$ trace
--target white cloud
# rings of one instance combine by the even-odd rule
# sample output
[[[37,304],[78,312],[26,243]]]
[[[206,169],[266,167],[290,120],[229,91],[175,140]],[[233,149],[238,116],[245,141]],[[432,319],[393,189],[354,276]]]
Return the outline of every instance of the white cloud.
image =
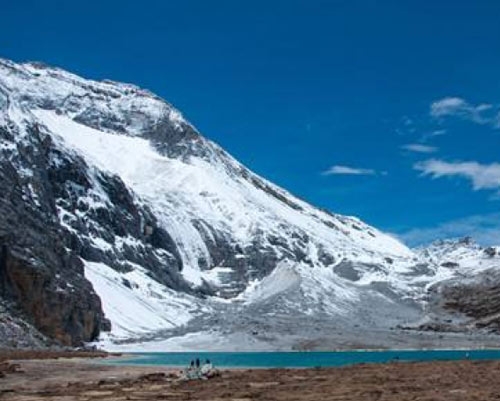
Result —
[[[458,176],[466,178],[470,180],[474,190],[487,189],[500,189],[500,163],[482,164],[475,161],[465,162],[454,162],[450,163],[441,160],[431,159],[413,165],[416,170],[422,171],[424,175],[429,175],[433,178],[438,178],[448,176]]]
[[[470,236],[482,245],[500,245],[500,213],[492,213],[483,215],[475,215],[443,223],[433,227],[421,228],[412,229],[405,233],[398,235],[398,237],[411,246],[416,246],[426,244],[439,239],[456,238]]]
[[[339,165],[335,165],[322,172],[322,175],[327,175],[325,176],[332,175],[377,175],[376,171],[372,169],[360,168]]]
[[[402,149],[413,152],[420,153],[433,153],[437,151],[439,149],[436,147],[416,143],[412,143],[410,144],[406,144],[400,147],[402,148]]]
[[[431,103],[431,109],[430,114],[434,117],[439,117],[451,115],[454,115],[464,110],[466,110],[470,107],[464,99],[456,97],[447,97]]]
[[[430,107],[430,115],[435,118],[454,117],[458,117],[482,125],[490,125],[496,128],[500,128],[500,122],[499,118],[498,107],[486,103],[475,105],[472,104],[462,98],[456,97],[446,97],[432,103]]]
[[[437,136],[445,135],[447,132],[447,130],[445,129],[438,129],[433,131],[428,134],[430,137]]]
[[[430,139],[438,136],[442,136],[447,134],[447,130],[445,129],[436,129],[431,131],[423,133],[420,139],[421,142],[426,142],[430,140]]]

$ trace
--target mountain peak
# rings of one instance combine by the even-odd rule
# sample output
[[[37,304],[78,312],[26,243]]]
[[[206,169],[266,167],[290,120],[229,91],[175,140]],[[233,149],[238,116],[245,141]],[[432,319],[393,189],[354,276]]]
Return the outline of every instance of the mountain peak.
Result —
[[[321,321],[319,332],[328,334],[337,323],[350,333],[358,332],[358,326],[375,327],[382,333],[376,340],[383,343],[389,327],[405,319],[421,319],[426,286],[436,281],[439,265],[413,252],[398,240],[355,218],[324,212],[252,172],[200,133],[169,103],[135,86],[108,81],[90,81],[65,71],[36,63],[18,64],[1,59],[0,66],[0,185],[9,195],[0,206],[0,245],[11,261],[0,295],[17,305],[47,335],[69,344],[97,339],[104,330],[112,330],[105,338],[115,343],[213,329],[215,323],[220,330],[245,338],[250,324],[263,328],[272,322],[271,333],[291,347],[314,324]],[[27,298],[19,289],[34,283],[46,283],[35,292],[44,299]],[[294,337],[288,333],[290,323],[301,332]],[[57,305],[56,319],[51,319],[50,305]],[[36,280],[42,269],[44,280]],[[259,339],[260,347],[268,340]]]

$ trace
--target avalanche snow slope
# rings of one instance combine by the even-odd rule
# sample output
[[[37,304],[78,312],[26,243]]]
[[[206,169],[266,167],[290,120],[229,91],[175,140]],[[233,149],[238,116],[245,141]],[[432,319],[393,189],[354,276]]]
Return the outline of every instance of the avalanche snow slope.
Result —
[[[80,245],[73,248],[85,262],[85,277],[91,281],[101,299],[104,312],[111,321],[111,331],[106,340],[116,343],[157,339],[197,332],[211,344],[214,332],[221,348],[237,348],[243,342],[255,348],[303,346],[311,347],[327,338],[333,338],[335,346],[383,345],[390,328],[422,318],[426,287],[436,281],[436,270],[400,242],[355,218],[333,214],[317,209],[253,173],[234,159],[217,145],[201,136],[171,105],[149,92],[128,84],[87,80],[59,69],[33,63],[17,64],[3,60],[0,64],[0,102],[8,126],[31,127],[52,139],[50,165],[57,179],[64,178],[64,190],[56,201],[61,228]],[[371,329],[371,335],[356,339],[356,334]],[[118,227],[113,222],[115,217],[121,219]],[[112,214],[111,224],[105,210]]]

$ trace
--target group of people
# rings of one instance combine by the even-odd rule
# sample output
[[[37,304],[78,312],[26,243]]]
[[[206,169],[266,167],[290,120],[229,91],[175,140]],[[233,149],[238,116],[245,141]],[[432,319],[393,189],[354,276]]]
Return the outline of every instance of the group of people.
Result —
[[[202,372],[201,373],[209,371],[213,368],[213,366],[210,361],[209,359],[206,359],[204,364],[201,365],[200,360],[199,358],[196,358],[196,360],[191,360],[190,367],[188,368],[192,370],[195,369],[199,370]]]
[[[187,380],[196,379],[207,379],[216,376],[218,373],[217,369],[215,369],[213,365],[209,359],[206,359],[202,365],[199,358],[194,359],[196,360],[191,360],[189,367],[185,370],[184,374]]]

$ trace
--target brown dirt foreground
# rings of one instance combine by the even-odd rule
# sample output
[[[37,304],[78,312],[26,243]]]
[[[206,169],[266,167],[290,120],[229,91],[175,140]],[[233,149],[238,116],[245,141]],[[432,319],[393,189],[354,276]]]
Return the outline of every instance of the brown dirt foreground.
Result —
[[[15,361],[20,366],[0,378],[0,400],[16,401],[55,400],[61,401],[82,400],[215,400],[223,401],[276,400],[309,400],[313,401],[334,400],[399,400],[474,400],[483,401],[500,399],[500,362],[468,362],[397,363],[373,365],[362,365],[340,368],[252,370],[226,370],[218,377],[204,381],[177,381],[174,369],[154,367],[134,367],[102,365],[90,360],[76,359],[61,359],[56,360],[37,360]]]

